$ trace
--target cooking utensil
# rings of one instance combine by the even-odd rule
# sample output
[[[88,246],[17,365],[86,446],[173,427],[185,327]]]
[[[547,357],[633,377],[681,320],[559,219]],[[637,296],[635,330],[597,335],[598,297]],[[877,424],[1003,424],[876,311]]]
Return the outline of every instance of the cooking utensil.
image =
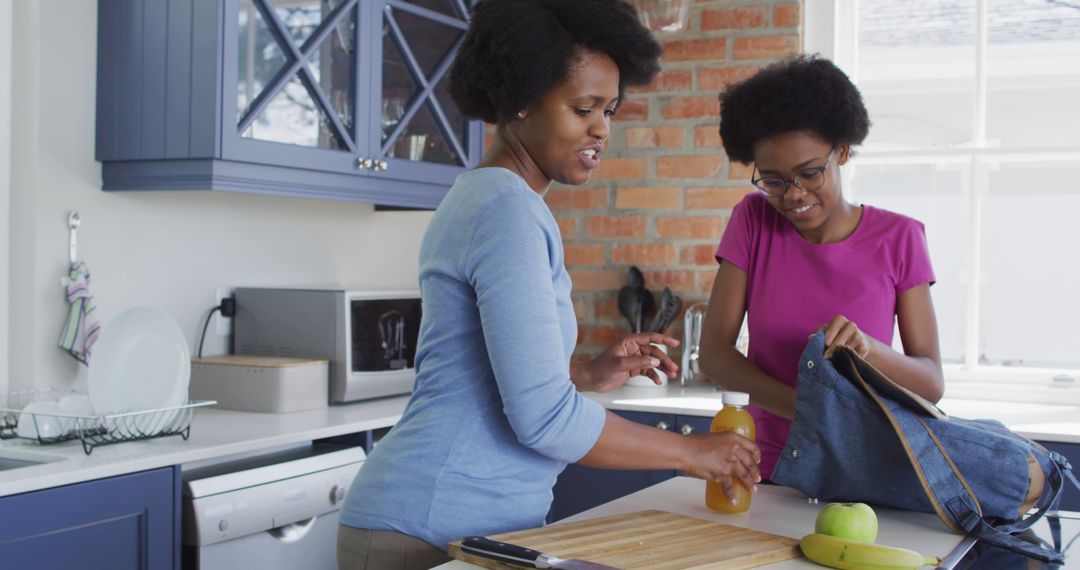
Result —
[[[638,267],[634,266],[630,266],[628,270],[627,281],[627,285],[631,287],[641,287],[642,291],[642,300],[640,313],[636,327],[630,327],[636,332],[642,332],[646,330],[644,326],[644,319],[653,309],[656,305],[654,296],[646,286],[644,275]]]
[[[638,332],[643,332],[647,330],[644,322],[648,314],[653,311],[653,309],[656,305],[654,296],[648,289],[643,287],[642,290],[642,305],[638,322]]]
[[[677,295],[673,295],[673,297],[665,312],[664,319],[658,328],[658,332],[663,332],[667,330],[680,312],[683,306],[683,300]]]
[[[640,332],[641,311],[643,300],[643,287],[627,286],[620,289],[618,299],[618,304],[620,312],[629,321],[631,332]]]
[[[673,294],[669,287],[665,287],[661,294],[660,306],[655,316],[647,330],[651,332],[663,332],[674,321],[682,307],[682,299]]]
[[[480,536],[468,536],[461,542],[461,549],[466,552],[482,556],[503,562],[530,566],[536,568],[549,568],[579,570],[620,570],[615,567],[577,559],[564,559],[520,546],[493,540]]]
[[[557,553],[560,557],[587,560],[628,570],[672,570],[690,568],[698,570],[739,570],[800,557],[798,539],[658,510],[645,510],[492,535],[488,539],[520,545],[542,552]],[[449,556],[493,570],[510,570],[521,567],[466,552],[461,547],[460,541],[453,541],[448,546]],[[803,534],[794,528],[792,533]]]
[[[653,295],[646,286],[645,279],[642,271],[636,266],[629,266],[627,273],[627,285],[632,288],[636,288],[640,287],[642,292],[641,309],[636,325],[631,326],[632,332],[640,332],[644,331],[644,318],[652,311],[655,304],[655,299]]]

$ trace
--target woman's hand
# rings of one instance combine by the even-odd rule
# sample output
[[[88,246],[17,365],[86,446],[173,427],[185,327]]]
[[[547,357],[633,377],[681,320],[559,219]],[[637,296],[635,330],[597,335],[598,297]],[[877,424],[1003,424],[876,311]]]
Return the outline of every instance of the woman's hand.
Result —
[[[660,348],[651,345],[660,344],[669,347],[679,346],[679,340],[657,333],[637,333],[625,336],[607,348],[599,355],[589,361],[571,366],[571,377],[579,391],[589,391],[604,392],[620,387],[633,376],[644,375],[651,378],[658,386],[661,382],[653,368],[659,368],[670,377],[677,375],[680,368]]]
[[[734,485],[737,480],[751,492],[756,492],[756,485],[761,479],[758,469],[760,458],[760,450],[753,442],[733,432],[722,432],[683,437],[696,438],[697,450],[690,464],[682,470],[692,476],[719,483],[727,496],[734,497]]]
[[[817,332],[824,332],[825,347],[846,346],[854,350],[856,354],[865,360],[869,357],[872,345],[870,338],[861,331],[856,324],[842,315],[837,315],[828,323],[819,328]]]

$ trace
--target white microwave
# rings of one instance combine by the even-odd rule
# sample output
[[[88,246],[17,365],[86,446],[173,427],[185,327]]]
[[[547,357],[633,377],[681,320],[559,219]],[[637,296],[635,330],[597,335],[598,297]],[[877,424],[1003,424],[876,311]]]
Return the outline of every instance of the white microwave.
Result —
[[[300,288],[237,288],[235,292],[234,343],[236,354],[329,359],[329,397],[331,405],[408,393],[412,391],[415,378],[414,364],[421,317],[420,292],[413,290],[367,290]]]

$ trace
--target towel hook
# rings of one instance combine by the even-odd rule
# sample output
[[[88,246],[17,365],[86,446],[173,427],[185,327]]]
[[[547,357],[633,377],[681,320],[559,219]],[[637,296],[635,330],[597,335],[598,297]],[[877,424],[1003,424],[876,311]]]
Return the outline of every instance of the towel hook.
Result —
[[[70,231],[69,246],[69,258],[72,265],[77,262],[77,229],[81,223],[81,219],[78,211],[74,210],[69,213],[68,220],[68,227]]]

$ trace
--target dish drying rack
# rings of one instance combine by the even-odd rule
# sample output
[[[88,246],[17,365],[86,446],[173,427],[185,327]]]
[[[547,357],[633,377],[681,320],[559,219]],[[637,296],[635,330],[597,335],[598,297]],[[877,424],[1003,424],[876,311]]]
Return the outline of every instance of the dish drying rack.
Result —
[[[20,439],[32,441],[45,445],[80,439],[84,451],[88,456],[98,446],[177,435],[188,440],[194,409],[200,407],[215,405],[215,400],[193,401],[177,406],[145,410],[118,412],[94,415],[37,412],[27,413],[22,410],[28,404],[35,401],[57,401],[64,396],[75,393],[55,390],[10,391],[6,401],[0,399],[0,439]],[[33,422],[35,437],[25,437],[18,434],[18,426],[20,419]],[[59,433],[54,436],[42,436],[44,422],[50,420],[59,424]]]

